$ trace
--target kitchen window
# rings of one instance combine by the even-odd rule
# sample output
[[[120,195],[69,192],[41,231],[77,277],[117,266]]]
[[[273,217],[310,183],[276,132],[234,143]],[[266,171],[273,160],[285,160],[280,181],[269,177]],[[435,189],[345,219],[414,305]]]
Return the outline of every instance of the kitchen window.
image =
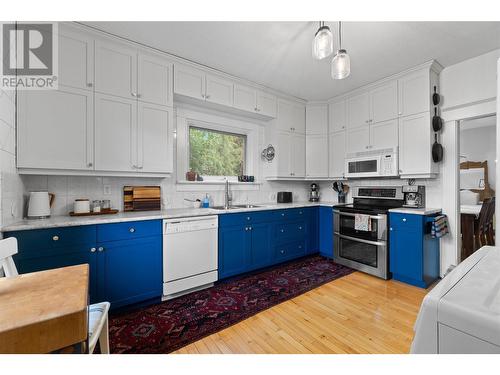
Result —
[[[227,132],[194,126],[189,126],[189,169],[203,176],[204,180],[215,180],[221,177],[234,177],[245,174],[246,166],[247,140],[247,135]]]

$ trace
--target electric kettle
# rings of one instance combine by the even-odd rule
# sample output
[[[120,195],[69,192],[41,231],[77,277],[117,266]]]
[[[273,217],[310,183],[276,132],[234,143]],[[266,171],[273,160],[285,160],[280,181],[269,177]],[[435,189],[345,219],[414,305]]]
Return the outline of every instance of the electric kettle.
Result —
[[[55,196],[53,193],[49,193],[45,191],[36,191],[30,192],[29,199],[27,216],[31,219],[38,219],[50,217],[51,213],[50,208],[52,206]]]

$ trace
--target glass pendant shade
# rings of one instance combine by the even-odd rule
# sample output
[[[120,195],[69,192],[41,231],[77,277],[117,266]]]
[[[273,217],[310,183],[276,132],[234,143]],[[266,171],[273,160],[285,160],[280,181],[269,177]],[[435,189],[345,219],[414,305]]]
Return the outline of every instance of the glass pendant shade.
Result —
[[[350,58],[345,49],[340,49],[334,57],[331,64],[331,75],[333,79],[344,79],[350,75]]]
[[[333,36],[328,26],[323,26],[318,29],[315,35],[313,42],[313,57],[319,60],[323,59],[329,56],[333,53]]]

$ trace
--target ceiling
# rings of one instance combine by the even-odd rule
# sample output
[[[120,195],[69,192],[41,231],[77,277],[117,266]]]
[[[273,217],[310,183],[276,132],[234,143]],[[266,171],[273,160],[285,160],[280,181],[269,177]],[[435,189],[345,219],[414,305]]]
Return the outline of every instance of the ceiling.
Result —
[[[343,24],[343,45],[351,56],[351,76],[344,80],[335,81],[330,78],[330,58],[316,62],[311,55],[312,39],[317,28],[317,22],[84,22],[97,28],[228,73],[307,100],[324,100],[435,58],[445,67],[500,47],[500,22],[347,22]],[[327,21],[337,39],[337,23]]]

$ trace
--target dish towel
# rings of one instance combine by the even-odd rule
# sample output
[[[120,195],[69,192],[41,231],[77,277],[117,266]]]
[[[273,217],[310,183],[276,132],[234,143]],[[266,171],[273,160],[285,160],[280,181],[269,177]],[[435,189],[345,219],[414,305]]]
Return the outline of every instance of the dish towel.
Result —
[[[440,238],[448,234],[449,232],[449,226],[448,219],[446,215],[439,215],[434,218],[434,219],[431,224],[431,237],[434,238]]]
[[[355,222],[354,229],[360,231],[371,231],[371,223],[370,216],[368,215],[359,214],[355,214]]]

